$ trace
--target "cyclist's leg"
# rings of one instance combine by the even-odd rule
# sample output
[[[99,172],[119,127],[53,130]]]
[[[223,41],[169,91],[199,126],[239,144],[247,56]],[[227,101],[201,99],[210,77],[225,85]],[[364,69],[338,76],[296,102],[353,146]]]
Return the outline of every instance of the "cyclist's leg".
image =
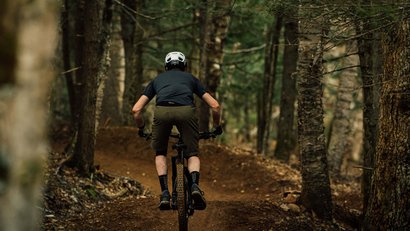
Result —
[[[194,107],[187,106],[183,107],[180,107],[178,111],[175,116],[175,123],[182,137],[183,142],[187,145],[187,149],[185,150],[185,154],[188,160],[188,169],[190,173],[194,171],[199,172],[200,168],[200,161],[198,155],[198,145],[199,137],[198,124],[198,120],[196,115],[196,111]]]
[[[200,170],[200,159],[198,155],[192,155],[192,153],[189,154],[191,154],[189,158],[188,159],[188,170],[190,173],[195,172],[199,172]]]
[[[190,173],[192,179],[191,194],[192,198],[194,202],[194,208],[200,210],[206,208],[206,202],[202,191],[199,187],[199,182],[200,160],[198,154],[198,145],[199,137],[198,124],[198,120],[196,116],[195,108],[189,107],[182,107],[177,120],[176,125],[181,135],[184,142],[187,146],[185,153],[188,161],[188,170]]]
[[[156,151],[155,163],[158,176],[161,188],[162,193],[160,201],[159,209],[170,209],[170,196],[168,188],[167,167],[167,160],[166,156],[169,136],[172,128],[172,124],[170,122],[165,108],[157,107],[154,114],[154,119],[152,129],[152,148]]]

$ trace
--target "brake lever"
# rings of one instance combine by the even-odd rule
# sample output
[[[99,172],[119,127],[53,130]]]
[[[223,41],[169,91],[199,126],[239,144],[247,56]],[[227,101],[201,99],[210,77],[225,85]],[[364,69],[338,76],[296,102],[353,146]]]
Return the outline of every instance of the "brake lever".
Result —
[[[144,137],[146,140],[150,140],[152,136],[152,133],[144,133]]]
[[[141,133],[138,134],[139,137],[144,138],[147,140],[151,139],[152,135],[152,133],[148,133],[142,132],[144,133],[139,134]]]
[[[200,134],[199,139],[206,139],[204,140],[208,139],[217,137],[216,136],[213,132],[203,132],[201,133]]]

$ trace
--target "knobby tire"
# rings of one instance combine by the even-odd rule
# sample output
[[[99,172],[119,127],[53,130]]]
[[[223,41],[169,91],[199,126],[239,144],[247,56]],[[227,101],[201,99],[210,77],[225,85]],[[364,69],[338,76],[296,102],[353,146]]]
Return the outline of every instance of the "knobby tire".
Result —
[[[177,204],[178,212],[179,230],[182,231],[188,231],[188,214],[186,200],[187,197],[186,192],[186,185],[184,173],[184,167],[182,163],[178,163],[176,164],[177,172],[176,186],[177,196]]]

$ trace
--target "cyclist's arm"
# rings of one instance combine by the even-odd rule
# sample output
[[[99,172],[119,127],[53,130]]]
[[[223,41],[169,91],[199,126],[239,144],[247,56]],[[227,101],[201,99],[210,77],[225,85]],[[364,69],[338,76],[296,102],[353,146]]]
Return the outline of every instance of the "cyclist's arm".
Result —
[[[145,106],[150,100],[146,95],[142,95],[135,104],[132,109],[133,116],[135,120],[136,124],[139,128],[143,127],[145,125],[142,116],[142,111]]]
[[[205,93],[204,95],[203,93],[202,99],[211,107],[212,111],[213,122],[213,126],[216,127],[220,125],[220,110],[221,112],[220,106],[217,100],[210,95],[209,93]]]

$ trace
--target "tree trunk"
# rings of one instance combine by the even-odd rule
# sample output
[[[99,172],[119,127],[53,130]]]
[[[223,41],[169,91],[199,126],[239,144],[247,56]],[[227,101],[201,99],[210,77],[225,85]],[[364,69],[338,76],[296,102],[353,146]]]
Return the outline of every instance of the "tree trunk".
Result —
[[[73,12],[74,14],[73,8],[72,1],[64,0],[64,4],[63,9],[61,15],[62,42],[62,53],[64,73],[66,81],[70,110],[72,123],[76,123],[74,119],[77,114],[78,109],[76,101],[79,94],[76,94],[74,84],[74,74],[72,70],[73,67],[72,62],[72,58],[74,51],[72,43],[73,39],[72,35],[73,35],[73,28],[70,22],[73,17]]]
[[[291,17],[286,18],[284,35],[285,39],[285,43],[283,63],[282,85],[280,107],[280,114],[278,124],[278,133],[277,144],[275,152],[275,157],[280,160],[288,162],[291,154],[295,151],[296,141],[296,132],[294,117],[295,112],[296,90],[296,80],[295,75],[298,56],[297,31],[297,21],[293,20],[294,15],[289,16]]]
[[[372,26],[371,22],[365,18],[356,25],[356,34],[365,34],[358,38],[358,47],[362,82],[363,100],[363,128],[364,132],[363,139],[363,179],[362,183],[363,205],[363,211],[366,211],[370,192],[371,190],[371,184],[373,173],[374,163],[377,141],[377,136],[378,112],[376,107],[378,99],[375,87],[375,77],[380,73],[374,72],[376,66],[373,62],[373,57],[375,56],[373,44],[374,38],[373,32],[368,32]]]
[[[200,37],[200,59],[199,78],[205,86],[206,84],[206,80],[208,77],[208,64],[207,59],[209,42],[209,32],[210,28],[208,8],[208,0],[202,0],[199,11],[199,15]],[[209,128],[209,116],[210,118],[209,106],[201,101],[198,102],[199,106],[198,114],[199,122],[199,131],[207,131]]]
[[[383,46],[385,54],[384,71],[382,78],[379,121],[380,131],[384,131],[379,133],[376,151],[375,166],[368,208],[365,215],[364,230],[410,230],[410,157],[410,75],[410,65],[408,61],[410,57],[410,25],[409,14],[404,20],[384,34]]]
[[[82,94],[81,90],[84,84],[84,80],[82,76],[83,62],[84,38],[85,29],[84,27],[84,23],[81,19],[83,18],[84,12],[84,8],[85,0],[73,0],[75,9],[72,17],[75,22],[73,26],[74,26],[75,32],[69,36],[72,38],[74,38],[75,44],[74,52],[71,48],[69,52],[73,52],[75,66],[69,70],[74,70],[74,79],[70,79],[69,75],[67,80],[67,88],[71,88],[73,93],[74,98],[69,101],[73,105],[72,118],[73,116],[74,126],[72,127],[77,127],[80,119],[80,115],[82,100]]]
[[[358,72],[356,68],[349,68],[341,72],[337,93],[337,97],[335,106],[330,138],[328,148],[328,162],[330,171],[335,176],[340,176],[342,163],[345,156],[352,152],[351,148],[352,146],[349,139],[352,130],[353,124],[351,105],[353,102],[353,90],[357,84],[355,84]],[[357,66],[356,56],[349,55],[351,56],[346,57],[343,66],[346,67]],[[356,52],[357,48],[356,44],[352,43],[348,43],[345,47],[346,52]]]
[[[142,21],[136,12],[143,7],[143,0],[123,0],[123,4],[127,7],[123,7],[121,16],[122,32],[122,36],[124,44],[125,60],[125,75],[123,103],[122,109],[123,123],[126,125],[134,125],[134,120],[131,114],[131,109],[142,92],[142,79],[143,75],[142,58],[143,32],[141,25]]]
[[[263,79],[263,86],[261,98],[260,110],[257,111],[261,113],[258,129],[258,134],[262,137],[258,137],[259,142],[257,147],[258,153],[261,153],[266,156],[269,152],[271,120],[272,116],[272,111],[274,91],[275,82],[276,74],[276,67],[278,55],[279,47],[278,48],[281,26],[282,28],[282,18],[279,16],[275,16],[275,22],[268,29],[266,36],[266,40],[265,57],[264,61],[265,63]]]
[[[62,45],[62,54],[64,73],[68,94],[69,105],[72,125],[74,127],[78,126],[79,115],[81,104],[81,90],[82,80],[79,74],[79,70],[81,69],[82,57],[81,51],[83,50],[83,42],[84,26],[81,20],[75,20],[82,17],[84,8],[84,0],[64,0],[63,9],[61,15]]]
[[[263,125],[266,123],[264,115],[266,114],[264,110],[265,110],[265,107],[263,105],[263,97],[264,97],[262,89],[259,89],[261,90],[257,92],[256,104],[257,102],[257,129],[256,146],[256,150],[258,154],[261,154],[263,151],[264,131],[265,126]]]
[[[208,52],[207,59],[208,65],[208,71],[209,73],[207,77],[206,85],[211,95],[215,96],[216,92],[218,86],[222,75],[222,71],[221,67],[223,62],[224,56],[223,50],[228,31],[230,19],[230,12],[231,0],[217,0],[214,7],[212,17],[212,24],[213,26],[211,32],[209,45],[211,48]]]
[[[323,119],[323,112],[322,99],[323,91],[321,83],[321,77],[323,46],[322,41],[323,31],[321,27],[325,23],[323,19],[320,15],[307,15],[306,9],[307,5],[302,5],[299,9],[300,16],[299,33],[299,58],[297,67],[298,73],[297,85],[298,93],[298,140],[300,151],[302,182],[302,187],[301,200],[303,204],[307,209],[316,213],[318,217],[328,220],[332,220],[332,200],[327,165]]]
[[[0,229],[9,231],[40,230],[41,213],[39,209],[41,205],[45,162],[48,153],[46,140],[47,134],[46,126],[48,92],[53,74],[50,67],[54,57],[57,26],[57,2],[36,0],[30,1],[2,0],[0,4],[0,103],[0,157]]]
[[[111,43],[110,50],[110,67],[107,80],[106,81],[102,105],[101,115],[101,119],[100,121],[106,125],[117,125],[117,126],[122,124],[122,119],[121,115],[122,105],[121,105],[123,93],[120,86],[120,81],[124,79],[124,57],[123,50],[124,52],[122,41],[120,34],[121,27],[120,20],[119,10],[119,6],[116,6],[114,11],[113,20],[113,27]]]
[[[215,97],[222,73],[221,67],[223,62],[224,57],[223,50],[228,31],[230,18],[230,10],[231,0],[218,0],[212,8],[212,12],[211,22],[209,22],[206,8],[208,8],[208,2],[202,11],[202,16],[200,20],[202,26],[201,37],[204,42],[203,48],[201,50],[201,64],[203,59],[205,59],[206,64],[202,71],[201,80],[210,94]],[[206,103],[201,101],[199,123],[200,130],[208,130],[210,119],[210,114],[209,107]],[[212,22],[212,26],[208,24]]]
[[[108,66],[108,48],[111,31],[112,15],[112,0],[104,1],[86,1],[84,11],[84,16],[82,19],[85,24],[83,59],[81,74],[85,82],[82,88],[82,94],[83,98],[77,137],[74,152],[73,161],[80,173],[87,176],[93,171],[94,163],[94,152],[96,133],[98,126],[98,118],[101,107],[102,93],[107,72]]]
[[[199,41],[200,37],[200,32],[198,27],[201,14],[200,12],[200,8],[193,8],[192,21],[191,31],[192,35],[192,47],[190,53],[190,59],[188,59],[188,71],[194,75],[195,76],[199,77],[200,75],[199,70],[200,72],[200,51],[201,45]],[[195,1],[196,0],[192,1],[194,3]]]

